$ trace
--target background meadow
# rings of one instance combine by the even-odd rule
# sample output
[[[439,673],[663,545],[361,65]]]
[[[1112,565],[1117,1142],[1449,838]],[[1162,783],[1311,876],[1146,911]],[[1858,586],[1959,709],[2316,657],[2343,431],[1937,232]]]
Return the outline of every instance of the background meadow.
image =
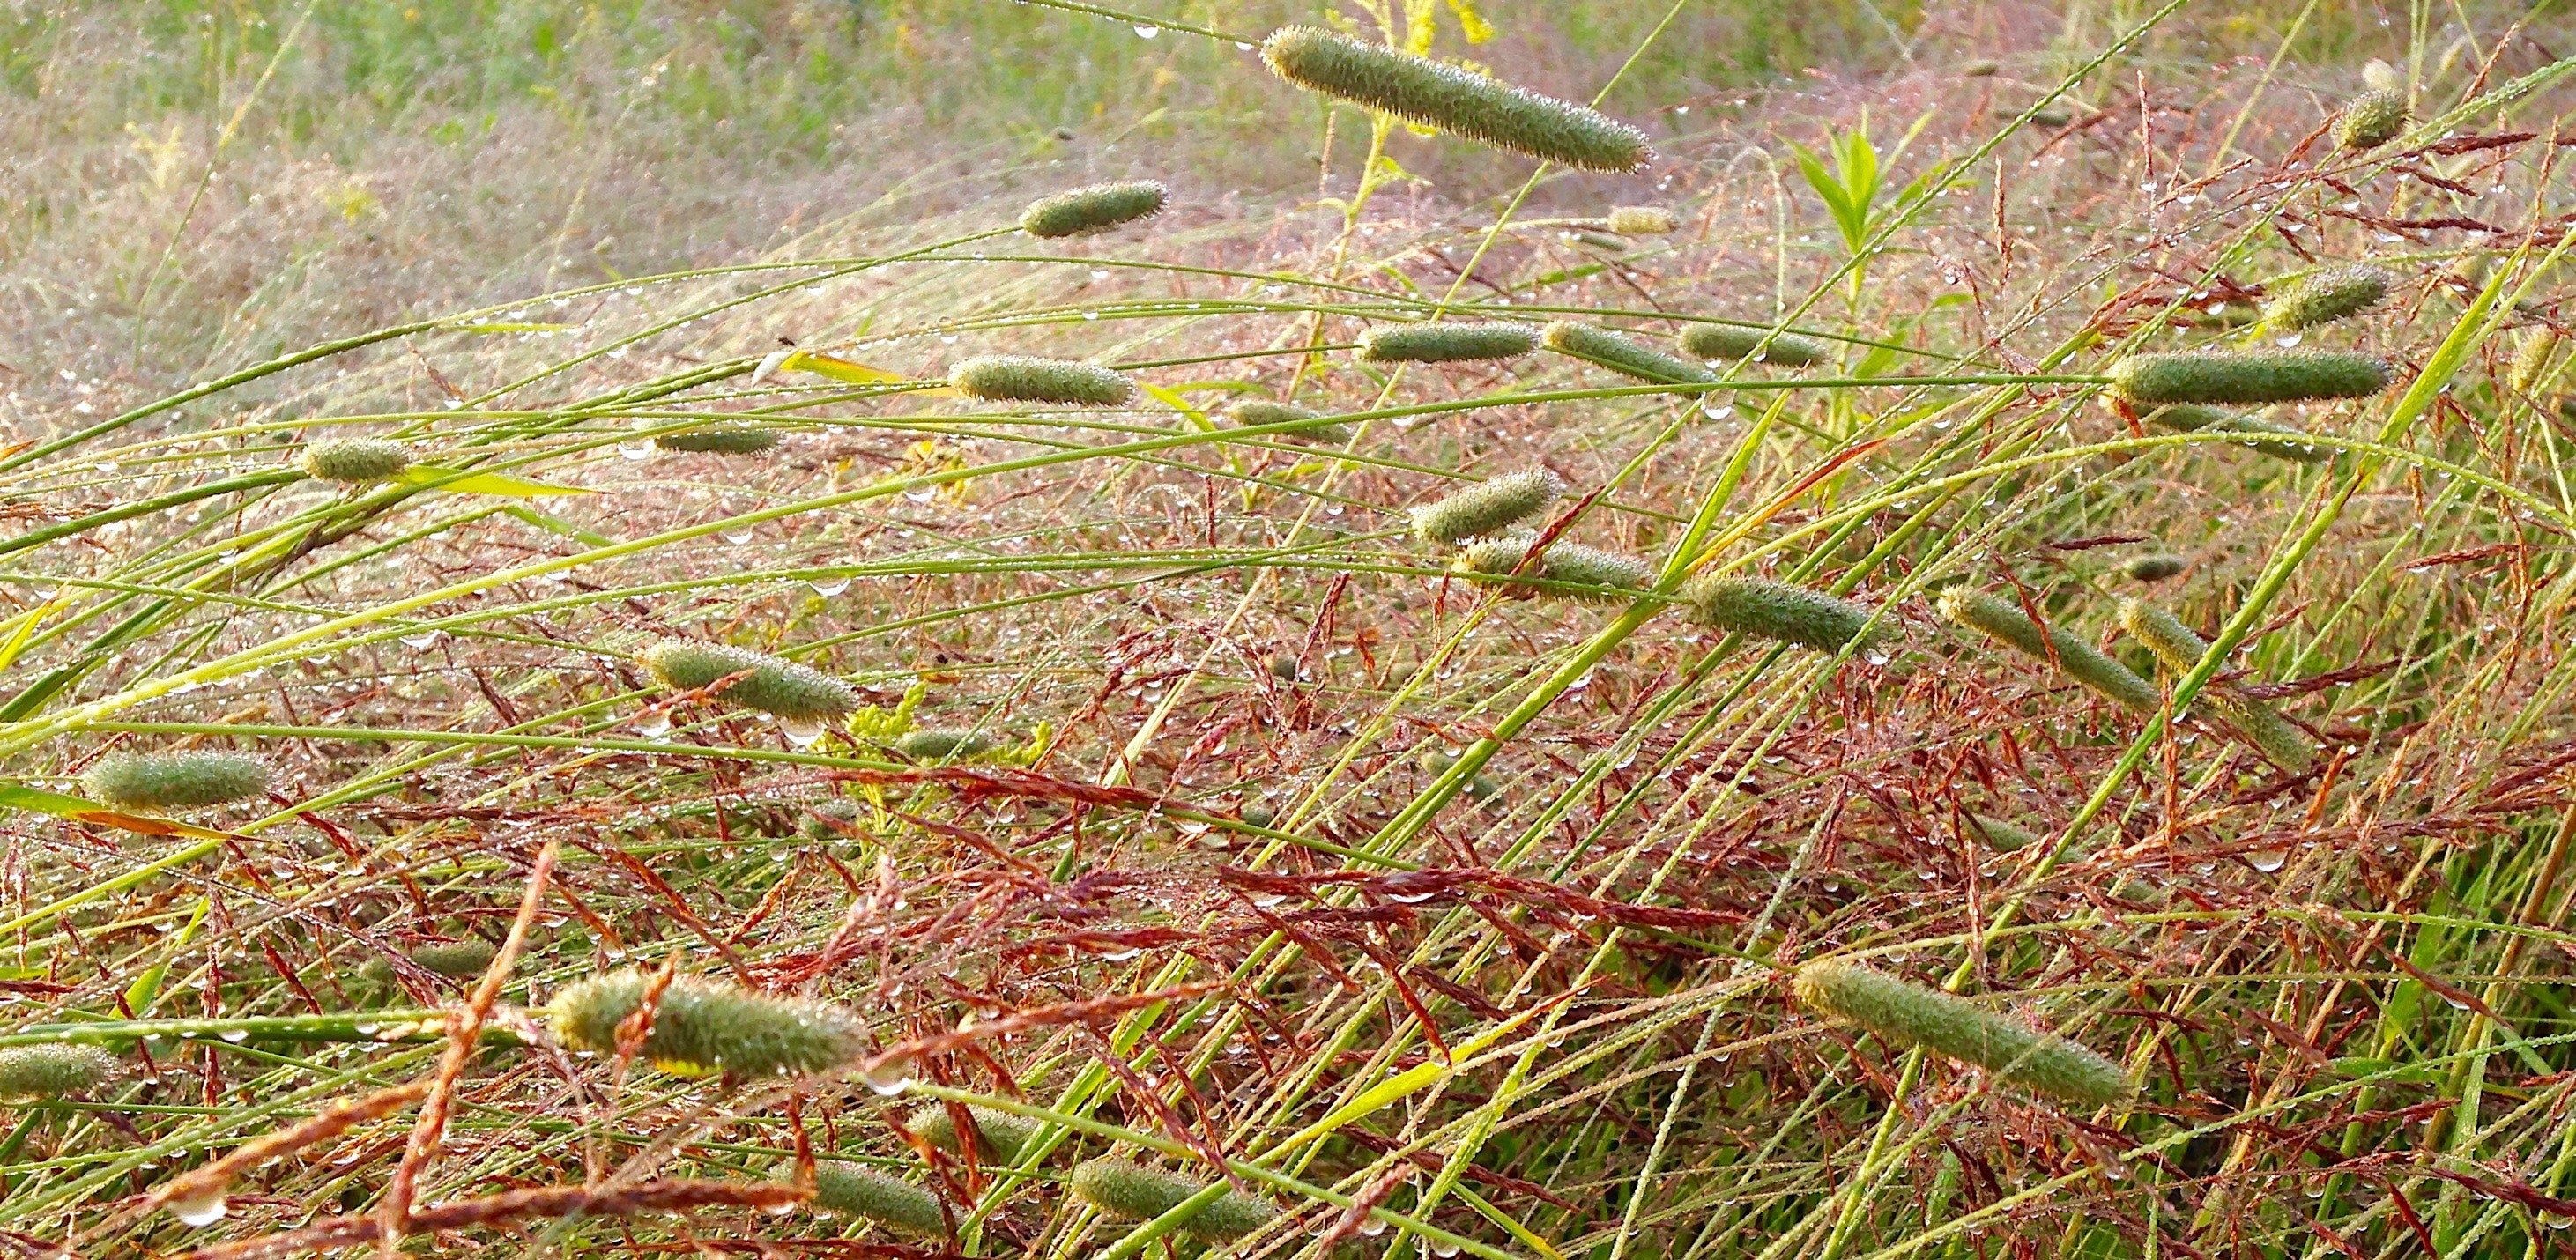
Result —
[[[0,1093],[0,1247],[25,1256],[402,1254],[1646,1258],[2545,1256],[2571,1237],[2569,967],[2571,451],[2567,4],[1232,3],[120,3],[0,7]],[[1248,46],[1283,24],[1326,22],[1600,110],[1643,131],[1657,158],[1631,174],[1583,173],[1385,120],[1282,82]],[[2187,349],[2368,352],[2393,372],[2382,392],[2237,410],[2292,434],[2175,426],[2107,386],[2126,357]],[[1608,327],[1668,356],[1721,328],[1773,343],[1646,380],[1558,350],[1450,363],[1372,361],[1369,335],[1444,319]],[[1970,1039],[2052,1034],[2107,1059],[2126,1092],[2079,1099],[1826,992],[1818,959],[1952,992]],[[1414,508],[1541,469],[1564,493],[1521,525],[1626,566],[1558,569],[1421,538]],[[848,711],[784,720],[647,656],[672,638],[767,653],[837,679]],[[211,808],[108,809],[101,763],[179,750],[257,755],[267,789]],[[959,363],[1001,353],[1090,362],[1136,384],[1121,406],[994,402],[951,384]],[[1705,583],[1759,577],[1849,601],[1870,630],[1809,641],[1711,612]],[[1163,212],[1092,236],[1031,237],[1022,208],[1078,185],[1162,181]],[[2367,310],[2303,329],[2264,305],[2347,263],[2386,273]],[[352,485],[309,475],[316,445],[398,439],[410,474]],[[2063,634],[2033,656],[1946,616],[1975,592]],[[2167,609],[2219,651],[2160,662],[2129,599]],[[2372,89],[2404,105],[2386,144],[2347,145],[2336,120]],[[645,1018],[593,1020],[585,980],[642,976]],[[2082,681],[2094,647],[2156,694],[2124,706]],[[820,1055],[785,1076],[672,1052],[696,1028],[739,1065]],[[1210,1192],[1185,1204],[1104,1160],[1148,1163]]]

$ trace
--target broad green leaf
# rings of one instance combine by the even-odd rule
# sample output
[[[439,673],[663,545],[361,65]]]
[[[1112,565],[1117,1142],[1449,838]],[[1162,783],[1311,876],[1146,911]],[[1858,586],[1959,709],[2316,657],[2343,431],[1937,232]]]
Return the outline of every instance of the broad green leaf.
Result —
[[[560,486],[528,480],[497,473],[481,473],[416,464],[404,469],[399,479],[406,484],[431,487],[448,492],[520,497],[595,494],[594,490]]]

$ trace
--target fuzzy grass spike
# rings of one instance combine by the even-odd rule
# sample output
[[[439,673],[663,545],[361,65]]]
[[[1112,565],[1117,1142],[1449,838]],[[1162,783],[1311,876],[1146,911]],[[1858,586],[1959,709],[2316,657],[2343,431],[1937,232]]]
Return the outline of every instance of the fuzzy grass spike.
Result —
[[[219,805],[263,796],[270,788],[273,772],[264,761],[248,755],[216,751],[186,751],[162,753],[114,753],[96,762],[81,776],[82,789],[90,798],[122,811],[163,812]]]
[[[394,480],[413,463],[412,449],[406,444],[395,440],[373,438],[346,438],[313,443],[306,446],[297,462],[310,477],[335,484],[358,485]]]
[[[1547,325],[1543,340],[1550,349],[1634,378],[1657,383],[1705,383],[1716,379],[1698,364],[1651,349],[1623,335],[1608,330],[1569,321],[1558,321]]]
[[[2379,267],[2355,264],[2321,268],[2288,284],[2264,306],[2264,320],[2270,327],[2283,331],[2298,331],[2346,319],[2367,311],[2385,299],[2398,277]]]
[[[2113,389],[2134,404],[2257,404],[2370,396],[2387,388],[2393,376],[2389,365],[2377,357],[2357,352],[2306,348],[2248,351],[2196,351],[2134,355],[2119,362],[2111,371]]]
[[[866,1048],[864,1027],[857,1017],[839,1005],[768,997],[692,976],[677,977],[661,992],[641,1053],[661,1067],[683,1073],[718,1072],[747,1078],[822,1073],[852,1063]],[[616,1051],[619,1023],[638,1010],[650,979],[646,972],[629,969],[581,981],[562,990],[546,1010],[553,1032],[568,1048],[602,1053]]]
[[[1654,206],[1615,207],[1603,220],[1603,225],[1611,232],[1625,235],[1655,235],[1673,232],[1681,225],[1678,216],[1669,208]]]
[[[769,450],[781,442],[781,433],[774,428],[755,426],[721,426],[682,432],[663,434],[654,439],[655,447],[667,451],[698,453],[751,454]]]
[[[497,954],[495,947],[481,939],[468,938],[458,941],[427,944],[416,948],[409,953],[412,961],[434,974],[457,979],[480,977],[490,966]]]
[[[1608,602],[1630,597],[1651,587],[1656,576],[1656,568],[1642,559],[1570,542],[1554,542],[1541,551],[1535,562],[1523,564],[1537,537],[1525,534],[1511,534],[1470,545],[1451,567],[1473,581],[1501,584],[1506,591],[1517,595],[1548,596],[1588,602]],[[1603,589],[1571,590],[1531,585],[1527,578]]]
[[[2084,640],[2056,626],[2041,627],[2012,602],[1995,595],[1955,587],[1941,594],[1936,605],[1943,618],[1977,631],[2043,662],[2053,656],[2061,668],[2079,683],[2142,717],[2162,710],[2162,693],[2152,684]]]
[[[1637,170],[1654,158],[1643,133],[1594,110],[1503,84],[1471,72],[1311,26],[1293,25],[1275,30],[1261,45],[1261,55],[1274,74],[1302,88],[1501,149],[1590,171],[1617,173]]]
[[[1170,189],[1156,181],[1129,181],[1086,186],[1038,200],[1027,207],[1019,223],[1030,236],[1049,239],[1098,233],[1157,214],[1167,205]]]
[[[1458,322],[1434,322],[1370,330],[1360,342],[1359,358],[1369,363],[1440,363],[1512,359],[1532,353],[1538,346],[1538,335],[1526,326],[1500,321],[1462,321]]]
[[[1414,508],[1410,514],[1414,534],[1422,541],[1437,544],[1453,544],[1502,532],[1545,511],[1563,491],[1563,483],[1551,470],[1539,469],[1497,476],[1482,483],[1455,491],[1432,503]]]
[[[96,1046],[61,1044],[32,1044],[0,1048],[0,1099],[56,1099],[85,1094],[115,1078],[121,1066],[117,1058]]]
[[[2293,462],[2311,464],[2331,462],[2335,448],[2315,443],[2304,430],[2203,405],[2179,404],[2154,409],[2143,417],[2146,424],[2174,432],[2222,432],[2246,434],[2244,445],[2262,454]]]
[[[2105,1106],[2127,1097],[2131,1089],[2119,1066],[2074,1041],[2025,1029],[2005,1016],[1942,991],[1909,983],[1870,968],[1826,959],[1808,964],[1797,972],[1793,986],[1801,1006],[1871,1032],[1895,1045],[1916,1046],[1985,1068],[2004,1081],[2044,1097],[2089,1108]]]
[[[1873,641],[1884,633],[1870,628],[1871,610],[1853,601],[1781,582],[1761,578],[1711,575],[1693,579],[1680,589],[1693,620],[1716,629],[1762,639],[1790,643],[1822,651],[1837,651],[1866,635]]]
[[[1804,367],[1826,362],[1832,353],[1825,343],[1812,338],[1784,332],[1772,337],[1767,330],[1728,325],[1694,324],[1682,334],[1680,344],[1687,353],[1707,360],[1736,361],[1761,350],[1761,356],[1753,361],[1791,367]]]
[[[1203,1184],[1172,1173],[1105,1156],[1080,1164],[1068,1179],[1075,1193],[1105,1214],[1125,1221],[1149,1221],[1164,1215],[1207,1187]],[[1225,1194],[1200,1209],[1180,1227],[1182,1231],[1208,1244],[1223,1243],[1256,1231],[1275,1218],[1276,1210],[1260,1199],[1229,1189]]]
[[[978,1163],[989,1167],[1014,1163],[1040,1128],[1037,1122],[993,1108],[969,1105],[967,1110],[977,1137],[976,1154]],[[964,1154],[957,1125],[946,1104],[935,1103],[916,1110],[905,1121],[905,1127],[931,1145],[952,1154]]]
[[[915,762],[967,761],[991,752],[1001,746],[999,741],[986,733],[962,729],[924,729],[908,732],[891,741],[889,747]]]
[[[829,721],[856,709],[860,698],[855,688],[810,667],[730,645],[668,639],[647,649],[639,660],[660,684],[677,691],[695,691],[748,669],[749,675],[715,693],[727,702],[795,721]]]
[[[2160,582],[2182,574],[2188,567],[2188,562],[2184,557],[2161,553],[2133,557],[2122,564],[2121,573],[2132,580],[2146,582]]]
[[[875,1169],[828,1159],[817,1159],[814,1168],[814,1207],[875,1223],[913,1238],[934,1239],[947,1237],[948,1227],[938,1199],[925,1189]]]
[[[2337,143],[2343,149],[2361,151],[2376,148],[2393,140],[2403,133],[2408,121],[2406,99],[2402,92],[2387,88],[2373,88],[2351,99],[2337,115],[2334,132]]]
[[[1265,400],[1249,400],[1232,405],[1225,414],[1236,426],[1262,426],[1315,419],[1323,414],[1304,407]],[[1346,423],[1335,423],[1275,434],[1282,440],[1311,444],[1343,445],[1349,443],[1355,427]]]
[[[982,401],[1118,407],[1133,397],[1133,384],[1116,371],[1086,363],[1027,356],[1003,355],[973,357],[954,366],[948,383],[965,396]]]
[[[2315,749],[2303,730],[2261,702],[2214,681],[2203,688],[2200,699],[2213,712],[2276,763],[2295,773],[2303,773],[2314,765]],[[2210,644],[2169,612],[2147,601],[2131,598],[2121,604],[2121,624],[2128,634],[2151,652],[2165,670],[2180,676],[2199,665]]]

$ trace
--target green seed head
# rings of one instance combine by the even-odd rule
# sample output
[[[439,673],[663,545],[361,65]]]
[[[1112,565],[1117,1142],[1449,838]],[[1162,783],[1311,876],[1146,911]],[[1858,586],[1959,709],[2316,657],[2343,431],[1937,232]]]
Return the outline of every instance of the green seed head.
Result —
[[[1909,983],[1875,970],[1828,959],[1801,967],[1793,985],[1801,1006],[1867,1030],[1894,1044],[1920,1047],[1988,1069],[1997,1078],[2044,1097],[2085,1107],[2105,1106],[2125,1098],[2131,1091],[2119,1066],[2073,1041],[2028,1030],[2002,1015],[1943,991]]]
[[[1981,814],[1969,813],[1966,818],[1971,827],[1985,840],[1989,847],[1997,851],[2014,851],[2035,845],[2043,839],[2039,834],[2006,821]]]
[[[1510,359],[1526,355],[1537,349],[1538,336],[1526,326],[1498,321],[1437,322],[1373,329],[1363,337],[1358,355],[1365,361],[1373,363],[1435,363]]]
[[[1234,404],[1225,414],[1236,426],[1257,426],[1286,423],[1317,418],[1321,413],[1303,407],[1264,400],[1248,400]],[[1348,424],[1329,424],[1278,434],[1287,441],[1343,445],[1351,439],[1352,426]]]
[[[2304,773],[2314,762],[2315,749],[2303,731],[2265,704],[2214,680],[2200,692],[2200,703],[2272,760],[2293,772]],[[2162,669],[2181,676],[2199,665],[2210,645],[2171,613],[2146,601],[2133,598],[2122,601],[2120,618],[2123,629],[2156,657]]]
[[[933,1239],[947,1236],[947,1226],[938,1199],[925,1189],[877,1170],[833,1160],[816,1160],[814,1171],[814,1207],[873,1222],[896,1232],[919,1238]]]
[[[1033,202],[1020,219],[1022,229],[1032,236],[1048,239],[1096,233],[1157,214],[1166,206],[1171,190],[1157,181],[1137,181],[1096,184],[1071,190]]]
[[[1169,1212],[1208,1187],[1182,1176],[1122,1160],[1103,1157],[1080,1164],[1069,1178],[1073,1192],[1108,1216],[1127,1221],[1151,1221]],[[1238,1191],[1230,1190],[1201,1208],[1180,1227],[1191,1236],[1210,1243],[1222,1243],[1251,1233],[1269,1223],[1277,1214],[1269,1204]]]
[[[2362,313],[2384,300],[2398,278],[2391,272],[2369,265],[2344,265],[2318,269],[2288,284],[2264,306],[2264,318],[2271,327],[2284,331],[2297,331],[2337,321]]]
[[[827,843],[847,839],[850,833],[846,828],[855,826],[860,816],[858,808],[854,802],[837,798],[813,805],[799,824],[799,837],[812,842]]]
[[[1624,252],[1631,248],[1631,244],[1626,238],[1606,232],[1586,230],[1572,232],[1571,238],[1579,243],[1592,248],[1613,252]]]
[[[1681,336],[1681,346],[1687,353],[1704,359],[1727,361],[1741,360],[1760,349],[1760,356],[1753,361],[1793,367],[1809,366],[1827,361],[1831,351],[1824,342],[1787,332],[1772,337],[1767,330],[1716,324],[1694,324]]]
[[[1454,492],[1430,504],[1415,507],[1410,514],[1414,534],[1425,543],[1456,544],[1474,538],[1497,534],[1544,511],[1563,492],[1563,482],[1551,471],[1540,469],[1503,475]]]
[[[1602,329],[1565,320],[1547,324],[1543,341],[1551,349],[1631,377],[1657,383],[1695,383],[1715,380],[1698,364],[1651,349],[1623,335]]]
[[[1606,218],[1604,224],[1610,232],[1626,235],[1651,235],[1668,233],[1676,230],[1681,222],[1671,209],[1653,206],[1615,207]]]
[[[2320,349],[2294,348],[2239,352],[2200,351],[2135,355],[2118,362],[2111,371],[2114,389],[2130,403],[2152,405],[2180,403],[2251,404],[2368,396],[2386,389],[2392,377],[2387,362],[2363,353]]]
[[[1653,566],[1641,559],[1570,542],[1551,543],[1534,562],[1523,564],[1537,537],[1515,533],[1469,545],[1451,567],[1473,581],[1501,583],[1510,593],[1604,602],[1624,599],[1651,586],[1657,574]],[[1605,589],[1571,590],[1531,585],[1530,578]]]
[[[1976,77],[1990,77],[1998,73],[2001,67],[1998,61],[1991,59],[1975,59],[1960,65],[1957,72],[1961,77],[1978,78]]]
[[[908,732],[891,741],[889,746],[910,760],[919,762],[970,761],[999,748],[999,741],[982,732],[963,729],[924,729]]]
[[[1943,592],[1935,604],[1943,618],[1978,631],[2026,655],[2045,661],[2053,654],[2060,667],[2077,682],[2138,715],[2153,715],[2162,709],[2162,694],[2155,686],[2090,644],[2056,625],[2043,628],[2025,615],[2015,603],[1991,594],[1955,587]]]
[[[2523,330],[2518,336],[2515,352],[2507,378],[2512,389],[2521,392],[2530,392],[2538,388],[2547,380],[2563,338],[2557,329],[2544,325],[2537,325]]]
[[[2188,562],[2184,557],[2168,554],[2151,554],[2131,558],[2122,565],[2121,571],[2129,579],[2145,582],[2158,582],[2180,575],[2188,568]]]
[[[771,998],[694,976],[676,977],[662,993],[641,1053],[658,1065],[680,1072],[721,1072],[735,1076],[760,1077],[823,1072],[850,1064],[865,1050],[864,1027],[854,1014],[835,1004]],[[553,1034],[570,1049],[613,1054],[619,1023],[638,1009],[649,980],[645,972],[629,969],[579,982],[561,991],[547,1009]]]
[[[498,953],[492,945],[479,939],[469,938],[457,941],[426,944],[416,948],[409,953],[412,961],[434,974],[459,979],[480,977],[489,967]]]
[[[1695,621],[1721,630],[1833,652],[1867,635],[1872,640],[1883,637],[1884,630],[1870,630],[1871,610],[1853,601],[1762,578],[1705,576],[1688,581],[1679,591]]]
[[[55,1099],[87,1093],[115,1078],[120,1068],[119,1060],[96,1046],[61,1044],[32,1044],[0,1048],[0,1099]]]
[[[668,451],[737,454],[759,453],[775,446],[781,441],[781,433],[775,428],[751,426],[721,426],[656,436],[654,441],[657,448]]]
[[[211,750],[161,753],[115,753],[95,762],[82,776],[83,789],[90,798],[122,811],[162,812],[211,806],[263,796],[269,789],[273,775],[265,761],[246,755]]]
[[[2374,88],[2353,98],[2337,116],[2335,134],[2339,147],[2354,150],[2367,150],[2387,143],[2402,134],[2408,122],[2405,96],[2400,91]]]
[[[679,691],[694,691],[748,669],[749,675],[716,693],[728,702],[795,721],[829,721],[856,709],[860,696],[851,686],[809,667],[735,646],[668,639],[644,651],[639,660],[661,685]]]
[[[1460,69],[1311,26],[1287,26],[1272,33],[1262,44],[1262,57],[1275,74],[1300,87],[1498,148],[1591,171],[1628,172],[1646,165],[1654,156],[1642,132],[1590,109],[1506,85]]]
[[[973,357],[954,366],[949,384],[968,397],[990,402],[1020,402],[1096,406],[1119,406],[1129,401],[1134,391],[1130,380],[1115,371],[1085,363],[1025,356],[1008,355]]]
[[[2157,408],[2144,416],[2146,424],[2172,431],[2234,432],[2250,435],[2244,444],[2262,454],[2299,463],[2330,463],[2335,449],[2315,443],[2304,430],[2212,407],[2190,404],[2179,404]]]
[[[970,1104],[967,1109],[978,1137],[976,1152],[978,1164],[989,1166],[1013,1164],[1037,1132],[1039,1123],[1008,1112]],[[946,1104],[934,1103],[918,1109],[905,1119],[905,1127],[933,1146],[953,1154],[964,1154],[955,1122]]]
[[[298,462],[307,474],[319,480],[351,485],[379,482],[394,479],[414,461],[408,444],[392,440],[372,438],[352,438],[310,443],[304,449]]]

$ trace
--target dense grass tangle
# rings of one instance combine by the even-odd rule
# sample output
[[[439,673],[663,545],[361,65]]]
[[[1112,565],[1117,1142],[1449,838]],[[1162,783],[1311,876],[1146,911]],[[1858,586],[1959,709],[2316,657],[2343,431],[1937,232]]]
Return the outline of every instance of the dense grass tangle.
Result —
[[[1273,32],[1261,45],[1262,58],[1275,74],[1300,87],[1495,147],[1589,171],[1625,172],[1641,168],[1654,158],[1643,133],[1594,110],[1510,86],[1461,69],[1312,26],[1288,26]]]
[[[2083,639],[2054,624],[2042,627],[2010,600],[1959,585],[1942,591],[1935,604],[1943,618],[1978,632],[2032,658],[2054,664],[2079,683],[2135,714],[2152,715],[2162,708],[2161,692],[2151,683]]]
[[[2200,692],[2200,702],[2275,762],[2294,773],[2303,773],[2315,763],[2315,745],[2302,730],[2264,703],[2242,693],[2226,683],[2213,681]],[[2129,635],[2150,651],[2164,670],[2179,676],[2198,666],[2206,655],[2210,644],[2165,609],[2146,600],[2131,598],[2121,601],[2120,622]]]

